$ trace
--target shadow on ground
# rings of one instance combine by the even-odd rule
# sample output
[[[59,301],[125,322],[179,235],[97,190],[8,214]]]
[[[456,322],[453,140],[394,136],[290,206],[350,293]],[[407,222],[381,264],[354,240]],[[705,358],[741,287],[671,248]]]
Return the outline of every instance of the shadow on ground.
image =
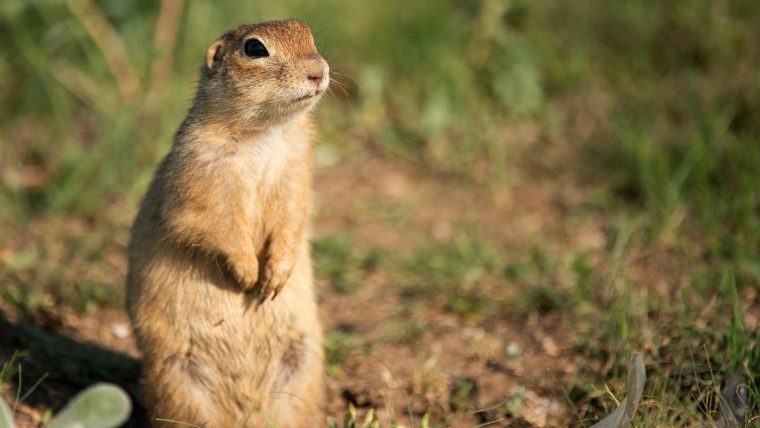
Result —
[[[108,382],[116,384],[125,389],[132,399],[134,409],[129,421],[124,427],[143,427],[147,425],[144,412],[137,402],[137,389],[140,370],[139,361],[132,357],[112,351],[94,344],[78,341],[46,329],[29,321],[21,321],[14,324],[0,310],[0,360],[8,361],[15,350],[23,353],[20,360],[21,368],[21,392],[22,396],[38,379],[47,374],[46,378],[24,402],[36,408],[51,408],[56,411],[63,407],[76,393],[97,382]],[[12,391],[19,390],[19,377],[17,372],[10,380]]]

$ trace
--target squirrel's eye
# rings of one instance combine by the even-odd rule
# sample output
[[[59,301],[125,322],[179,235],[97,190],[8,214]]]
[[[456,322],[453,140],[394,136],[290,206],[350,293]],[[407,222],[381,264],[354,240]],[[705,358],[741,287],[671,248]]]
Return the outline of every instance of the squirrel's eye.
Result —
[[[246,40],[244,47],[244,51],[247,56],[254,58],[268,57],[269,53],[265,46],[260,40],[253,38]]]

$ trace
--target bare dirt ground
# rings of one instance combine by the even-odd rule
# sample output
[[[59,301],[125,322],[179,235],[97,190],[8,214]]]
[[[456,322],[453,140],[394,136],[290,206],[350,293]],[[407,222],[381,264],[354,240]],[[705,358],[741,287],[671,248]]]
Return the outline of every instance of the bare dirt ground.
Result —
[[[384,425],[396,423],[414,427],[428,413],[433,426],[469,427],[491,422],[496,426],[555,426],[578,423],[585,408],[570,410],[564,384],[578,369],[581,360],[573,353],[574,329],[557,313],[505,314],[470,319],[452,314],[430,304],[405,305],[406,296],[397,289],[392,272],[380,270],[366,274],[359,289],[350,293],[335,291],[325,278],[319,278],[320,307],[326,333],[336,331],[349,335],[351,345],[341,344],[342,357],[328,377],[328,413],[340,421],[351,404],[361,415],[373,408]],[[316,181],[317,204],[314,237],[349,231],[358,247],[381,249],[403,257],[412,251],[415,236],[431,236],[434,242],[448,242],[457,224],[467,224],[490,237],[516,258],[538,240],[558,251],[567,246],[588,248],[594,261],[594,251],[605,244],[597,216],[569,223],[564,216],[568,206],[583,204],[582,192],[573,178],[545,166],[549,151],[562,158],[562,147],[531,141],[520,152],[542,150],[542,156],[524,156],[514,185],[499,193],[475,184],[465,186],[449,177],[425,171],[366,150],[353,159],[320,169]],[[139,357],[125,313],[118,308],[101,308],[81,314],[66,310],[50,311],[18,324],[14,308],[2,303],[5,316],[0,355],[7,359],[14,349],[28,349],[26,386],[45,371],[51,374],[35,394],[19,407],[17,417],[21,427],[37,427],[49,408],[57,409],[92,379],[121,383],[131,394],[137,394],[136,361]],[[122,279],[126,270],[122,245],[109,245],[105,259]],[[493,410],[504,404],[520,408],[511,416]],[[383,214],[410,206],[402,220]],[[525,168],[533,169],[530,180],[518,178]],[[130,424],[137,427],[142,423],[139,413]],[[423,326],[408,335],[409,324]],[[75,233],[86,233],[86,226],[74,228]],[[5,398],[13,398],[9,388]]]

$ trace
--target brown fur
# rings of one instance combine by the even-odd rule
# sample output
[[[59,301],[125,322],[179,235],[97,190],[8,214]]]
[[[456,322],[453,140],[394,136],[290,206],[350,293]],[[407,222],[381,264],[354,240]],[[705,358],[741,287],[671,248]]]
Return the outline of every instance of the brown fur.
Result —
[[[324,394],[322,336],[316,308],[307,233],[312,175],[312,129],[309,113],[327,87],[328,66],[318,54],[308,27],[293,20],[240,26],[223,35],[207,52],[195,101],[176,136],[172,148],[159,167],[134,224],[129,248],[128,309],[143,356],[143,400],[152,420],[163,418],[212,427],[264,426],[302,427],[323,425],[321,410]],[[271,55],[264,58],[248,58],[244,53],[244,41],[254,36],[263,42]]]

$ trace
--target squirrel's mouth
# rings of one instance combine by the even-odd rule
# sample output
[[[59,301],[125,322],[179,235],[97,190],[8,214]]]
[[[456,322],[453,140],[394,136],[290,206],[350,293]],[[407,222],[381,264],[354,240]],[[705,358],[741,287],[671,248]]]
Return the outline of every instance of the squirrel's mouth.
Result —
[[[309,94],[298,98],[293,101],[297,102],[304,101],[312,98],[316,96],[316,94]]]
[[[319,97],[322,93],[322,91],[316,90],[318,91],[304,95],[293,100],[293,103],[297,103],[313,99]]]

